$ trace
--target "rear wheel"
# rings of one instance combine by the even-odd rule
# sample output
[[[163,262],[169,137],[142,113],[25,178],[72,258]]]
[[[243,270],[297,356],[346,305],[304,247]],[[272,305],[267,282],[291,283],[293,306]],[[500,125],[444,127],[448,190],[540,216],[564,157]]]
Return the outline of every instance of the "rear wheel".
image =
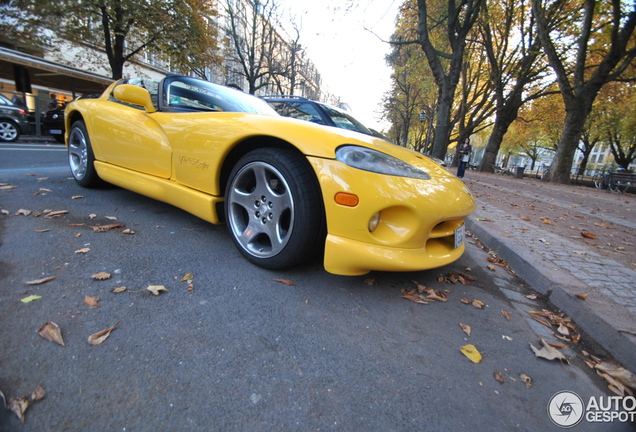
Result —
[[[9,120],[0,120],[0,141],[8,142],[12,142],[17,140],[20,134],[18,126],[13,122]]]
[[[322,250],[325,235],[324,210],[321,193],[314,174],[305,157],[291,150],[268,148],[263,148],[250,152],[239,161],[232,171],[226,190],[225,212],[229,231],[236,246],[247,259],[258,266],[269,269],[280,269],[298,264],[309,259]]]
[[[68,147],[69,164],[74,178],[79,185],[89,188],[99,186],[101,182],[94,166],[94,156],[85,124],[82,120],[74,121],[69,134]]]

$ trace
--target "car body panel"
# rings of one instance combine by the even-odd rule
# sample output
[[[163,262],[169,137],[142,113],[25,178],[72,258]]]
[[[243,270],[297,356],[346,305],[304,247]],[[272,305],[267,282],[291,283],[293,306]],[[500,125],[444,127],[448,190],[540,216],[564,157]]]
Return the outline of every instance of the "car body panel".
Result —
[[[449,173],[444,177],[437,177],[434,181],[382,175],[363,171],[354,171],[339,161],[315,158],[309,158],[320,180],[328,223],[328,233],[325,256],[325,269],[336,274],[358,275],[367,273],[370,267],[376,270],[409,271],[439,267],[454,261],[462,255],[463,248],[454,248],[454,231],[463,224],[464,218],[474,211],[475,204],[467,187]],[[334,196],[340,192],[346,192],[359,196],[359,203],[354,208],[335,203]],[[368,227],[370,218],[379,211],[380,221],[378,227],[371,233]],[[381,183],[382,187],[373,187]]]
[[[84,119],[95,158],[94,166],[100,178],[108,182],[178,207],[214,224],[223,222],[218,212],[224,200],[224,183],[233,150],[249,141],[249,149],[260,146],[293,148],[304,155],[313,169],[323,198],[327,229],[324,262],[326,270],[335,274],[358,275],[374,270],[412,271],[438,267],[456,260],[464,250],[463,245],[456,248],[452,238],[455,231],[463,225],[463,219],[475,209],[475,202],[464,184],[436,162],[422,155],[371,136],[279,116],[239,112],[207,111],[182,111],[160,106],[156,112],[150,94],[140,88],[129,91],[115,82],[99,99],[78,100],[69,104],[65,113],[66,131],[70,130],[72,121]],[[432,179],[426,180],[373,173],[350,167],[336,158],[336,149],[343,145],[354,145],[376,150],[399,159],[428,173]],[[359,199],[354,206],[339,204],[334,198],[339,192],[354,195]],[[368,221],[376,214],[381,215],[377,228],[371,232]]]

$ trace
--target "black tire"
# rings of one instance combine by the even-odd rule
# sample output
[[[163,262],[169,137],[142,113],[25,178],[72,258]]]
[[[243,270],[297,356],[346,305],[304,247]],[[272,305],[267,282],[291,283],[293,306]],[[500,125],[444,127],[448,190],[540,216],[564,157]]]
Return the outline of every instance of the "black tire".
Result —
[[[90,140],[84,121],[78,120],[73,123],[69,134],[68,153],[69,163],[73,176],[78,184],[83,187],[90,188],[98,187],[103,184],[96,171],[94,165],[95,160]]]
[[[252,263],[266,269],[277,270],[299,264],[310,259],[323,250],[326,230],[322,194],[312,169],[305,157],[292,150],[269,148],[261,148],[246,154],[236,165],[230,175],[225,193],[225,215],[229,231],[233,241],[243,256]]]
[[[20,135],[20,130],[16,123],[10,120],[2,119],[0,122],[0,141],[7,142],[13,142],[17,140]]]

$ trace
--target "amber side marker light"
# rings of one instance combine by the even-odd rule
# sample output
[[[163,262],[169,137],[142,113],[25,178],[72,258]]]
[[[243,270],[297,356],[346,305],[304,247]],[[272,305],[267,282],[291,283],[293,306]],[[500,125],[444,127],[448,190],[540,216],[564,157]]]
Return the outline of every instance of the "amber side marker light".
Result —
[[[336,203],[342,205],[346,206],[353,207],[357,206],[359,202],[359,198],[355,195],[349,193],[340,192],[336,193],[334,198]]]

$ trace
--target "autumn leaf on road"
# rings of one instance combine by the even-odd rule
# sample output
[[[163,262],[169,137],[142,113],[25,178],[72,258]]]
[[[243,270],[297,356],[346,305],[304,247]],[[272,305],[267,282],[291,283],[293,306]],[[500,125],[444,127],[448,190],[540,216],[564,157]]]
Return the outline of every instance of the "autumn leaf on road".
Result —
[[[495,370],[493,373],[493,376],[495,380],[502,384],[506,383],[505,382],[505,378],[504,380],[502,373],[499,370]]]
[[[118,224],[113,224],[97,226],[90,226],[93,230],[93,232],[106,232],[112,229],[117,228],[122,228],[126,225],[120,223]]]
[[[475,308],[482,309],[485,307],[485,303],[481,302],[483,301],[477,300],[476,299],[472,301],[472,304]]]
[[[460,323],[459,324],[459,325],[464,332],[469,336],[471,336],[471,327],[467,325]]]
[[[23,209],[19,209],[15,214],[16,216],[19,215],[29,216],[32,212],[31,210]]]
[[[89,252],[90,250],[91,249],[87,247],[75,251],[76,254],[85,254]]]
[[[587,232],[580,232],[581,236],[588,239],[596,239],[597,237],[597,235]]]
[[[296,284],[292,281],[284,279],[274,279],[274,281],[290,286],[295,286]]]
[[[30,404],[29,400],[26,396],[24,397],[13,398],[8,401],[7,408],[16,414],[23,424],[25,420],[25,413]]]
[[[418,293],[416,288],[412,290],[405,290],[404,289],[402,298],[404,298],[413,302],[421,304],[427,304],[429,303],[424,296]]]
[[[38,334],[39,334],[46,339],[57,343],[61,345],[61,346],[65,346],[61,333],[59,326],[54,322],[51,321],[46,323],[38,330]]]
[[[502,315],[509,321],[510,321],[511,316],[509,312],[506,310],[501,310]]]
[[[582,300],[586,300],[586,299],[588,295],[589,294],[575,294],[575,297]]]
[[[193,281],[194,275],[191,273],[186,273],[181,279],[179,282],[186,282],[188,283],[188,287],[187,290],[189,291],[193,291],[194,289]]]
[[[166,287],[162,285],[151,285],[146,288],[146,289],[151,292],[155,295],[157,296],[161,294],[159,293],[163,291],[168,291]]]
[[[43,284],[52,280],[56,279],[59,276],[51,276],[53,277],[48,277],[31,281],[25,282],[25,284],[30,285],[38,285]]]
[[[60,217],[63,215],[68,213],[68,210],[61,210],[59,211],[51,211],[45,212],[45,213],[44,217],[47,219],[51,219]]]
[[[543,358],[549,360],[553,360],[558,359],[564,361],[569,364],[569,362],[565,356],[555,348],[553,347],[540,337],[539,341],[543,348],[539,349],[533,346],[532,343],[529,343],[530,347],[537,357]]]
[[[524,373],[522,373],[519,375],[521,379],[525,384],[528,389],[532,387],[533,381],[532,383],[532,378]]]
[[[41,299],[42,297],[38,295],[31,295],[21,299],[22,304],[23,303],[31,303],[32,301]]]
[[[123,292],[127,290],[127,287],[123,286],[119,287],[117,287],[112,289],[111,291],[114,293],[119,293]]]
[[[92,277],[93,279],[98,280],[105,280],[110,279],[111,275],[110,273],[104,272],[99,272],[101,273],[93,274]]]
[[[97,307],[101,306],[99,304],[100,299],[96,297],[86,296],[85,295],[84,304],[90,307]]]
[[[460,350],[463,354],[473,362],[478,363],[482,360],[482,356],[475,346],[471,344],[461,346]]]
[[[109,336],[113,329],[118,325],[119,321],[107,329],[93,334],[89,336],[88,340],[89,344],[94,345],[99,345],[105,341]]]

